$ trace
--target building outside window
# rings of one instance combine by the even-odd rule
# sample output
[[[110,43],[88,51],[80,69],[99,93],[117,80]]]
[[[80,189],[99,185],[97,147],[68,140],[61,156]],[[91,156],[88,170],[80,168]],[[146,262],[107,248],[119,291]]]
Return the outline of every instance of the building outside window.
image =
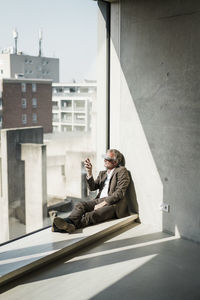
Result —
[[[52,101],[52,108],[55,109],[59,109],[58,101]]]
[[[35,108],[37,107],[37,99],[36,98],[32,98],[32,107]]]
[[[74,131],[78,131],[82,132],[85,131],[85,126],[77,126],[75,125],[74,127]]]
[[[26,92],[26,83],[21,83],[21,90],[22,92]]]
[[[21,105],[22,103],[22,108],[25,108],[23,109],[27,108],[27,103],[26,98],[22,98]]]
[[[75,87],[70,87],[69,89],[70,93],[74,93],[77,92],[78,89]]]
[[[37,87],[36,83],[32,83],[32,92],[36,92],[37,91]]]
[[[85,114],[81,113],[74,113],[74,122],[77,123],[85,124]]]
[[[32,118],[33,123],[37,123],[37,114],[35,113],[33,113]]]
[[[58,126],[55,126],[54,124],[53,128],[53,132],[58,132]]]
[[[74,103],[74,110],[84,110],[85,108],[85,101],[83,100],[75,100]]]
[[[72,100],[61,100],[61,108],[63,109],[67,108],[65,109],[71,109],[72,107]]]
[[[71,132],[72,130],[72,125],[62,125],[61,127],[61,131],[64,132]]]
[[[82,162],[85,157],[90,157],[93,167],[93,173],[96,178],[97,155],[96,148],[96,84],[95,79],[96,73],[88,75],[88,71],[96,55],[96,47],[95,32],[93,38],[86,32],[84,45],[90,43],[87,63],[81,66],[79,58],[83,51],[82,46],[76,59],[76,48],[73,42],[73,37],[76,41],[78,35],[72,35],[72,46],[74,50],[73,66],[69,68],[69,64],[62,62],[62,74],[59,80],[59,58],[50,57],[46,58],[42,55],[32,56],[23,52],[17,55],[11,55],[12,68],[9,76],[11,88],[5,87],[8,91],[8,103],[15,113],[11,114],[11,126],[16,122],[20,130],[16,132],[17,138],[12,140],[20,140],[21,144],[31,144],[23,148],[29,151],[41,151],[44,164],[40,162],[40,157],[33,156],[35,161],[34,168],[41,168],[43,178],[35,178],[33,170],[27,170],[22,160],[32,161],[32,157],[26,156],[26,150],[21,157],[17,156],[19,168],[23,168],[22,177],[16,168],[12,175],[16,177],[16,185],[20,186],[20,190],[15,188],[18,194],[14,194],[12,199],[9,199],[9,210],[5,218],[9,223],[2,238],[0,233],[0,242],[12,239],[47,226],[51,224],[48,213],[55,204],[63,205],[63,201],[67,196],[72,208],[75,200],[82,200],[89,195],[82,195],[84,182],[82,177]],[[31,187],[24,181],[23,175],[35,182]],[[94,86],[95,90],[94,94],[88,95],[87,91],[90,86]],[[23,15],[28,13],[24,8],[23,13],[18,15],[17,19],[23,19]],[[45,127],[48,122],[50,129],[43,132],[40,127]],[[93,15],[90,28],[94,28],[96,23]],[[77,6],[75,2],[73,17],[77,16]],[[63,49],[67,61],[70,54]],[[56,16],[55,24],[59,24],[60,18]],[[34,212],[29,210],[29,206],[34,206]],[[84,81],[87,76],[91,76],[91,80]],[[18,107],[13,105],[18,98]],[[6,129],[5,118],[4,114],[3,125]],[[18,75],[14,83],[13,79],[16,73]],[[63,8],[66,12],[67,0]],[[80,30],[84,21],[80,20]],[[0,69],[0,77],[5,76],[1,74],[2,65]],[[95,2],[91,1],[91,5],[96,6]],[[94,55],[90,54],[93,46]],[[36,192],[38,197],[31,197]],[[78,101],[75,111],[75,103],[76,99]],[[62,38],[59,48],[62,49]],[[35,142],[40,143],[35,148]],[[16,93],[12,92],[16,86]],[[49,53],[54,50],[49,48]],[[15,157],[9,159],[15,161]],[[17,118],[17,107],[19,111]],[[43,189],[40,194],[41,185]],[[77,74],[73,74],[76,69]],[[53,134],[49,131],[53,129]],[[15,155],[14,151],[10,155]]]
[[[61,120],[64,122],[72,122],[72,113],[61,113]]]
[[[22,114],[22,124],[26,124],[27,122],[27,115],[26,114]]]
[[[53,122],[55,122],[59,121],[59,117],[58,113],[53,113],[52,118],[53,116]]]

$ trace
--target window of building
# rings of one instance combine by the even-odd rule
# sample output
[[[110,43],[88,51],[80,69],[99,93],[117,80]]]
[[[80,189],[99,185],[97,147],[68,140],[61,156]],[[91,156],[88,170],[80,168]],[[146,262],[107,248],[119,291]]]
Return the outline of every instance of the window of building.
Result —
[[[37,107],[37,99],[36,98],[32,98],[32,107],[35,108]]]
[[[22,103],[22,108],[24,108],[24,110],[27,106],[27,103],[26,98],[22,98],[21,105]]]
[[[31,70],[29,70],[29,74],[32,74],[34,72]]]
[[[55,109],[59,109],[58,101],[52,101],[52,108]]]
[[[21,90],[22,92],[26,92],[26,83],[21,83]]]
[[[61,108],[63,109],[68,108],[66,109],[71,109],[72,107],[72,100],[61,100]]]
[[[33,113],[32,118],[33,123],[37,123],[37,114],[35,113]]]
[[[58,122],[59,120],[59,114],[57,113],[53,113],[52,118],[53,118],[53,122]]]
[[[61,131],[64,132],[71,132],[72,130],[72,125],[62,125],[61,127]]]
[[[3,70],[1,68],[1,74],[3,74]]]
[[[80,93],[88,93],[88,87],[80,87]]]
[[[70,93],[74,93],[77,92],[77,87],[70,87],[69,89]]]
[[[72,113],[61,113],[61,121],[66,122],[72,122]]]
[[[85,126],[74,126],[74,131],[78,131],[82,132],[85,131]]]
[[[61,165],[61,175],[64,176],[65,176],[65,165]]]
[[[22,114],[22,124],[26,124],[27,122],[27,115],[26,114]]]
[[[64,93],[69,93],[70,92],[69,88],[64,88]]]
[[[85,108],[85,100],[75,100],[74,103],[74,110],[84,110]]]
[[[31,60],[29,60],[29,63],[32,64],[34,62]]]
[[[57,93],[61,93],[65,90],[61,87],[57,88],[56,87],[56,91]]]
[[[37,91],[37,87],[36,83],[32,83],[32,92],[36,92]]]
[[[58,132],[58,126],[53,126],[53,132]]]
[[[83,113],[74,113],[74,122],[76,123],[85,124],[85,114]]]

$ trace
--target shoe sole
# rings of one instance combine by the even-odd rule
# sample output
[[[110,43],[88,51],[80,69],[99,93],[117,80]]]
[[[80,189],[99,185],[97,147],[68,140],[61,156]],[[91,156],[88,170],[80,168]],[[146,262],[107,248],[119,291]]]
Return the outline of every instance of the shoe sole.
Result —
[[[71,233],[75,231],[75,226],[72,224],[70,224],[65,221],[61,218],[59,217],[55,217],[54,219],[54,223],[57,228],[61,230],[65,230],[66,232]]]

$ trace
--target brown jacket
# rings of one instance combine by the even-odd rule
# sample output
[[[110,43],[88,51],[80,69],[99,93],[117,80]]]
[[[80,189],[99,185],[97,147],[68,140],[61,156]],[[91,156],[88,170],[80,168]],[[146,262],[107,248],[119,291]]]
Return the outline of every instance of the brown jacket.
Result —
[[[108,204],[108,205],[112,205],[115,209],[116,215],[119,218],[124,217],[128,215],[127,197],[126,193],[130,182],[130,177],[128,172],[126,168],[122,166],[118,167],[116,167],[114,171],[110,180],[108,191],[108,196],[104,198],[101,199],[101,201],[105,200]],[[108,171],[101,171],[98,176],[96,180],[92,177],[87,180],[88,185],[90,190],[93,191],[99,189],[99,191],[95,199],[101,198],[100,197],[100,195],[104,185],[104,183],[106,179],[106,172]]]

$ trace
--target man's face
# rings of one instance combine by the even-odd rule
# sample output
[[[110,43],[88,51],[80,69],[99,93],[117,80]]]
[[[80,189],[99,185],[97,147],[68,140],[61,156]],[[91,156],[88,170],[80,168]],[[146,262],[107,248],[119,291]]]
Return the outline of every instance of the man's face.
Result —
[[[115,156],[113,152],[107,151],[106,156],[106,158],[104,158],[104,166],[107,167],[105,168],[110,170],[116,167],[117,166],[117,162],[115,160]]]

